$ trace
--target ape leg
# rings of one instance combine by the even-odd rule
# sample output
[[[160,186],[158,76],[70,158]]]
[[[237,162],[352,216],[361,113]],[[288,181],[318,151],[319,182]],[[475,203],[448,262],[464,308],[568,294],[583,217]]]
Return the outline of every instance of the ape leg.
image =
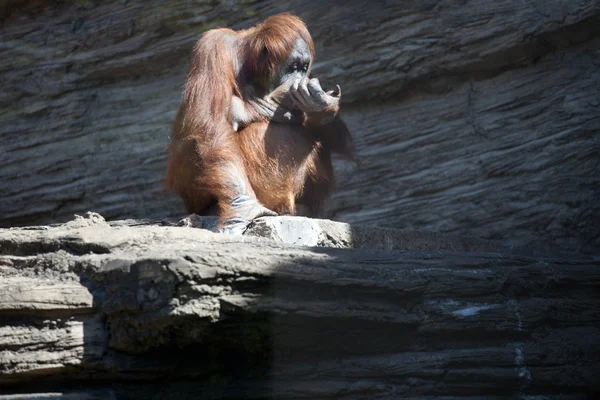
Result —
[[[208,211],[212,205],[216,204],[216,200],[209,193],[199,190],[197,190],[187,195],[182,196],[183,198],[185,207],[188,213],[192,214],[203,215],[209,215]]]
[[[303,216],[315,218],[320,216],[323,210],[324,205],[331,193],[335,184],[334,172],[330,152],[326,150],[322,150],[319,155],[316,165],[315,172],[307,177],[304,186],[304,191],[297,201],[298,207],[301,208]]]
[[[278,207],[274,209],[279,215],[296,215],[296,202],[295,195],[292,191],[287,195],[287,199]]]
[[[296,203],[295,194],[291,192],[288,196],[288,203],[284,212],[289,215],[296,215]]]
[[[176,136],[180,129],[180,120],[181,108],[175,123],[174,134],[172,134],[174,138],[169,146],[168,151],[169,155],[167,163],[167,172],[165,182],[166,186],[170,188],[180,196],[184,202],[185,208],[187,212],[199,215],[207,215],[207,209],[217,204],[217,200],[207,189],[205,185],[201,184],[197,184],[198,169],[201,167],[196,160],[198,156],[196,151],[197,141],[189,138],[184,139]]]
[[[249,182],[241,159],[238,154],[237,145],[235,141],[223,134],[218,140],[214,140],[208,147],[206,143],[198,143],[197,147],[203,166],[198,184],[203,185],[212,196],[218,200],[220,212],[219,230],[224,233],[241,234],[253,219],[263,216],[272,216],[277,214],[261,205],[258,201],[254,192]]]

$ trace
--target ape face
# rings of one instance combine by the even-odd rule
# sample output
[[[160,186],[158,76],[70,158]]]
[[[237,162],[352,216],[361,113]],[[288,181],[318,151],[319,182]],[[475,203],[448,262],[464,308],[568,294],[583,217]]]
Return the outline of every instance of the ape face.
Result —
[[[312,61],[310,51],[307,43],[303,39],[298,38],[286,62],[279,71],[274,80],[275,82],[275,87],[279,86],[287,82],[300,81],[308,77]]]
[[[275,76],[270,83],[269,92],[273,92],[276,88],[284,89],[282,92],[283,96],[278,99],[281,105],[291,109],[298,109],[294,105],[289,95],[289,91],[294,85],[298,86],[299,83],[308,81],[312,64],[311,52],[308,44],[303,39],[298,38],[295,43],[293,48],[286,61],[277,72]]]

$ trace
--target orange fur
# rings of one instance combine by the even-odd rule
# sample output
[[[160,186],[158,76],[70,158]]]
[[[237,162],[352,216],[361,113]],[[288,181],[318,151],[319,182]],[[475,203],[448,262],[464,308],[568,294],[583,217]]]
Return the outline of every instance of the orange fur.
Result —
[[[183,198],[188,213],[204,214],[218,202],[221,223],[234,215],[230,202],[241,193],[255,198],[266,207],[276,212],[294,214],[298,198],[306,206],[315,216],[335,185],[330,152],[352,155],[351,137],[343,121],[337,117],[333,123],[321,125],[319,115],[309,116],[303,125],[286,125],[262,121],[251,123],[239,132],[234,131],[231,122],[232,96],[243,97],[238,76],[242,71],[255,82],[268,82],[284,62],[299,37],[306,41],[314,59],[314,44],[302,20],[288,14],[279,14],[250,29],[238,32],[228,29],[217,29],[205,32],[194,47],[182,103],[173,124],[165,184]]]
[[[246,50],[246,58],[247,72],[259,81],[263,82],[270,79],[276,72],[278,67],[283,64],[298,37],[302,38],[309,46],[311,54],[311,58],[314,59],[314,45],[311,37],[304,23],[298,18],[289,14],[285,13],[272,16],[267,19],[262,23],[251,29],[243,32],[242,35],[247,38],[245,50]],[[266,49],[268,56],[263,56]]]

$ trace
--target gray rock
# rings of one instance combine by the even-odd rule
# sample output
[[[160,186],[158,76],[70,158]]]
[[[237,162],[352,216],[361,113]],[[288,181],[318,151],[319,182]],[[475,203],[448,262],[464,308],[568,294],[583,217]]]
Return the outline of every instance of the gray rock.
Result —
[[[294,0],[279,2],[166,2],[161,0],[95,2],[57,2],[5,1],[0,7],[2,50],[0,54],[0,194],[0,227],[68,221],[72,214],[95,209],[110,219],[178,217],[184,210],[178,198],[165,193],[161,184],[170,125],[179,104],[191,47],[203,31],[218,26],[245,27],[277,11],[293,10],[306,20],[316,42],[317,58],[313,72],[327,88],[339,83],[343,91],[343,114],[356,138],[363,165],[359,170],[338,162],[338,188],[325,217],[341,221],[508,240],[518,247],[538,243],[570,250],[597,253],[600,248],[599,153],[596,133],[600,130],[599,48],[600,8],[599,0],[541,1],[484,0],[391,2]]]
[[[221,235],[174,220],[106,222],[100,214],[90,213],[67,223],[42,227],[0,229],[0,399],[266,398],[384,398],[543,396],[547,393],[568,393],[567,398],[580,398],[598,392],[600,323],[597,287],[600,283],[600,258],[588,256],[528,255],[520,251],[512,252],[504,245],[472,238],[364,227],[304,218],[274,217],[258,220],[243,237]],[[198,226],[210,223],[194,216],[187,219]]]

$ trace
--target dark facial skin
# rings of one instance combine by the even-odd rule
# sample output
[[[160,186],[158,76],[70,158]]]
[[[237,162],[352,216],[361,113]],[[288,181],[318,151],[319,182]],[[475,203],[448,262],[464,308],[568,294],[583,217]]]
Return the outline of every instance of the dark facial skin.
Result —
[[[269,91],[272,93],[278,93],[274,97],[285,109],[297,109],[289,94],[291,87],[295,84],[306,80],[309,74],[312,60],[309,47],[303,39],[298,38],[286,61],[279,70],[277,74],[270,83]]]
[[[280,105],[289,110],[300,110],[306,113],[322,112],[326,109],[337,105],[339,101],[339,88],[333,92],[327,93],[322,89],[318,79],[309,79],[312,62],[310,50],[306,42],[302,39],[298,37],[284,67],[280,69],[279,73],[273,83],[275,87],[281,90],[281,96],[277,96]]]
[[[275,78],[273,84],[274,85],[273,89],[287,82],[293,82],[297,80],[299,81],[306,78],[309,73],[311,65],[311,57],[309,48],[306,42],[302,39],[298,38],[284,66],[280,69],[278,74]]]

